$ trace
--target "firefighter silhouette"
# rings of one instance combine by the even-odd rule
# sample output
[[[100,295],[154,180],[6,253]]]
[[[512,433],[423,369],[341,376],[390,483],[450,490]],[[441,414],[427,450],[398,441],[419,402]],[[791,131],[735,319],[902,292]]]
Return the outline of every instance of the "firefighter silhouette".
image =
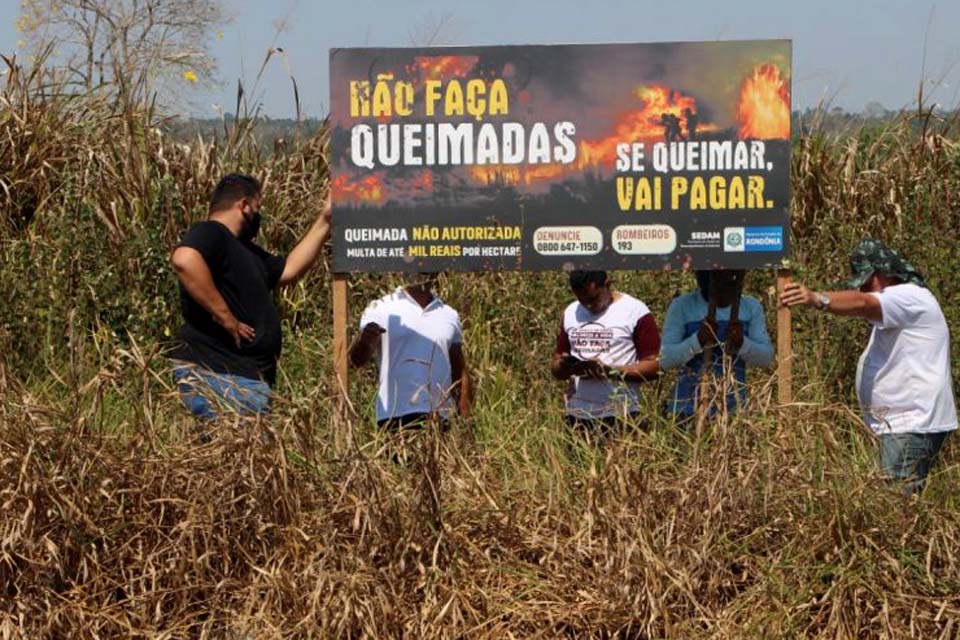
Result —
[[[661,113],[660,125],[664,127],[665,140],[668,142],[679,141],[683,141],[684,139],[682,132],[680,119],[675,115],[668,113]]]
[[[698,123],[698,115],[688,107],[683,110],[686,127],[688,140],[694,140],[696,137],[696,131]]]

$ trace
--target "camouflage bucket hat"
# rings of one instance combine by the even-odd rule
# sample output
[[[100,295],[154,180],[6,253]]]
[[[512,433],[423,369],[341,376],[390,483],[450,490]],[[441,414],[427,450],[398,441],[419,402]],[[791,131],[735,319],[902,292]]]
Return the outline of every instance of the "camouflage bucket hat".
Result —
[[[889,277],[894,277],[905,283],[912,283],[922,287],[927,287],[922,274],[909,262],[904,259],[894,250],[888,247],[880,241],[869,238],[860,241],[850,255],[851,279],[844,284],[847,289],[858,289],[864,285],[874,273]]]

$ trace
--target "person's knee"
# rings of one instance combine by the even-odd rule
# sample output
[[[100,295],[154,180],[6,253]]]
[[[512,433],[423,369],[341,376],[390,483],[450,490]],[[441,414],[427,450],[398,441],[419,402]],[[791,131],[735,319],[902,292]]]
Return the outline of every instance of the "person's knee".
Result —
[[[249,390],[241,393],[238,402],[238,408],[240,413],[244,413],[252,415],[259,415],[268,413],[270,409],[270,393],[257,390]]]
[[[184,405],[191,414],[202,421],[208,421],[217,419],[217,413],[213,405],[203,392],[202,386],[203,380],[193,369],[179,367],[174,370],[174,377],[181,400]]]
[[[224,385],[222,391],[222,399],[229,409],[241,415],[256,416],[268,413],[270,408],[271,394],[269,386],[260,381],[238,378],[234,378]]]
[[[212,403],[203,395],[190,385],[180,385],[181,400],[184,404],[190,413],[199,419],[205,421],[215,420],[218,415]]]

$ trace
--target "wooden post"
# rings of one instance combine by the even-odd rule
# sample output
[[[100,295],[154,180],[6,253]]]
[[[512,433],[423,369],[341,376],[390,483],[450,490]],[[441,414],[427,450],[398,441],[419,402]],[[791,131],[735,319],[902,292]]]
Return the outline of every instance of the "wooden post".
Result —
[[[347,335],[348,310],[347,305],[347,288],[348,278],[347,274],[338,273],[333,275],[332,287],[333,325],[333,354],[335,373],[337,384],[346,400],[349,389],[347,350],[348,352]]]
[[[779,268],[777,272],[777,359],[778,381],[778,401],[781,406],[789,404],[793,402],[792,387],[792,338],[791,309],[779,303],[779,295],[783,293],[785,286],[792,281],[792,274],[790,268]]]

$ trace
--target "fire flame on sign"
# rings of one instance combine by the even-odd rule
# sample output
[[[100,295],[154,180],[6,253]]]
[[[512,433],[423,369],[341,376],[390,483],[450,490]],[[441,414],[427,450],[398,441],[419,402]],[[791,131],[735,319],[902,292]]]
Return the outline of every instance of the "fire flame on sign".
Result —
[[[414,65],[424,80],[445,80],[453,78],[464,78],[479,63],[479,56],[422,56],[414,58]]]
[[[470,173],[473,179],[477,182],[484,185],[518,185],[521,181],[520,169],[515,166],[493,165],[475,165],[470,168]]]
[[[387,200],[388,185],[392,197],[408,197],[423,192],[429,193],[434,191],[434,176],[432,171],[426,170],[409,177],[400,177],[389,179],[385,184],[383,173],[369,175],[352,182],[345,175],[341,175],[334,179],[332,183],[333,196],[337,201],[350,202],[356,204],[366,203],[381,204]]]
[[[417,191],[417,190],[431,192],[433,191],[434,184],[433,171],[426,170],[409,180],[409,184],[404,186],[412,190]]]
[[[483,185],[514,186],[522,184],[528,186],[539,182],[550,181],[573,172],[574,168],[556,163],[520,167],[516,166],[492,165],[475,166],[470,169],[471,176],[474,180]]]
[[[590,165],[612,165],[616,157],[616,147],[618,143],[663,140],[665,136],[664,116],[672,116],[678,119],[682,128],[681,135],[687,136],[688,115],[696,117],[697,107],[695,99],[665,86],[652,85],[635,88],[634,95],[643,102],[640,108],[628,111],[619,117],[613,133],[605,138],[593,141],[585,140],[581,142],[579,164],[581,168]],[[698,123],[696,127],[697,132],[716,131],[717,126],[707,123]]]
[[[331,185],[334,200],[342,202],[347,201],[358,203],[381,203],[384,198],[384,191],[382,181],[376,176],[370,175],[353,182],[348,181],[347,176],[341,175],[334,179]]]
[[[738,106],[739,137],[758,139],[787,139],[790,134],[790,89],[787,80],[783,78],[778,67],[772,63],[766,63],[754,69],[753,73],[745,78],[741,85]]]

